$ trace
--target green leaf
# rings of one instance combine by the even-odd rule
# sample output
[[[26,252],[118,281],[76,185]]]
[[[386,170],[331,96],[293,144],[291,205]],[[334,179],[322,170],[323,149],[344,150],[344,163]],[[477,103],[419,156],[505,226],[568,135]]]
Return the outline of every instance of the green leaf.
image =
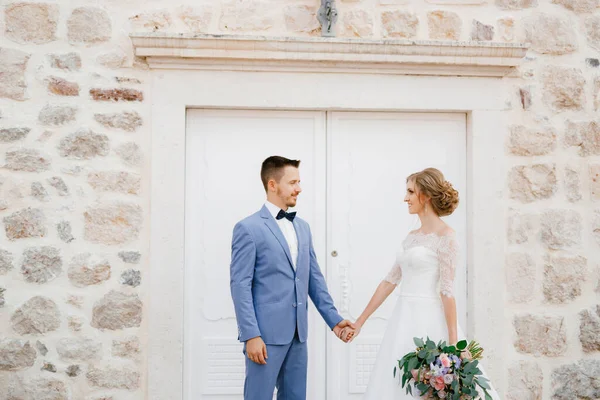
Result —
[[[418,356],[419,358],[424,359],[427,357],[428,353],[428,351],[424,349],[418,352]]]
[[[424,343],[423,339],[415,337],[414,336],[413,340],[416,346],[419,347],[424,347],[425,344]]]
[[[478,385],[484,389],[491,390],[491,388],[487,380],[483,378],[478,378],[477,381]]]
[[[428,350],[432,350],[436,348],[436,344],[428,338],[426,343],[426,347]]]
[[[458,350],[462,351],[465,350],[468,344],[466,340],[462,340],[458,342],[456,346]]]
[[[414,358],[413,358],[409,361],[408,366],[408,371],[405,372],[409,372],[411,371],[417,367],[419,363],[418,359]]]
[[[422,393],[423,393],[429,389],[429,385],[427,385],[423,383],[419,383],[415,385],[418,390]]]
[[[399,361],[400,365],[402,365],[409,359],[413,357],[417,357],[416,352],[412,352],[407,354]]]
[[[429,354],[427,358],[425,360],[428,365],[432,363],[435,359],[435,356],[433,354]]]
[[[409,361],[408,360],[400,367],[403,369],[404,373],[406,373],[408,369],[408,365]]]
[[[454,346],[447,346],[443,348],[443,352],[446,353],[451,354],[455,354],[456,352],[456,347]]]
[[[463,370],[466,373],[472,373],[476,368],[478,364],[478,361],[476,360],[468,362],[467,362]]]

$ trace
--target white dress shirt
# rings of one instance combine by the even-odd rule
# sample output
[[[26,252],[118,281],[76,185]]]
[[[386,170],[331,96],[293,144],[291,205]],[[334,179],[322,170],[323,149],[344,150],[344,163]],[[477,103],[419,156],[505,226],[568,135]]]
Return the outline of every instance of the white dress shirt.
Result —
[[[265,204],[265,205],[273,217],[276,221],[284,236],[287,242],[290,252],[292,260],[294,270],[296,269],[296,265],[298,254],[298,242],[296,232],[292,222],[285,218],[278,220],[275,218],[281,209],[277,206],[268,201]]]

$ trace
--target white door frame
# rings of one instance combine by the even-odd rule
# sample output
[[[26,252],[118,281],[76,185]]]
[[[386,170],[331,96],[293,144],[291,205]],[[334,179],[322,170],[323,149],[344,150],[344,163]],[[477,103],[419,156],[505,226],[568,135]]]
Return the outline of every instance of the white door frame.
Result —
[[[228,71],[221,63],[218,68],[204,65],[194,70],[186,63],[179,62],[153,70],[152,80],[151,201],[150,215],[151,235],[148,298],[145,312],[148,331],[148,398],[154,400],[183,400],[184,268],[184,216],[186,108],[208,108],[376,111],[411,112],[462,112],[468,114],[467,135],[467,187],[474,190],[468,190],[468,249],[467,260],[469,281],[468,314],[468,331],[486,347],[487,369],[500,391],[504,387],[505,367],[502,356],[510,335],[500,327],[511,325],[504,315],[504,265],[505,211],[503,201],[505,194],[504,140],[509,113],[510,85],[496,74],[480,77],[434,76],[407,76],[373,69],[368,73],[344,71],[319,73],[319,67],[303,68],[287,63],[276,68],[246,68],[238,63]],[[338,400],[334,393],[326,400]]]

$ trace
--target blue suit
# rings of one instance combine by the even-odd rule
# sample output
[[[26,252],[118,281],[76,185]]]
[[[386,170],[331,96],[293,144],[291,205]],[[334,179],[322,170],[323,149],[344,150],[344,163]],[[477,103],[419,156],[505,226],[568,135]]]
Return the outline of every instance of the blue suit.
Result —
[[[246,358],[246,377],[244,391],[244,400],[271,400],[276,385],[278,390],[278,399],[293,400],[305,400],[306,396],[308,315],[308,296],[331,330],[343,319],[336,310],[317,262],[309,224],[297,217],[293,221],[298,241],[298,255],[294,271],[288,244],[282,232],[268,209],[264,205],[261,210],[236,224],[233,233],[230,273],[230,285],[238,326],[238,339],[242,342],[260,336],[267,346],[268,361],[266,365],[259,365]]]

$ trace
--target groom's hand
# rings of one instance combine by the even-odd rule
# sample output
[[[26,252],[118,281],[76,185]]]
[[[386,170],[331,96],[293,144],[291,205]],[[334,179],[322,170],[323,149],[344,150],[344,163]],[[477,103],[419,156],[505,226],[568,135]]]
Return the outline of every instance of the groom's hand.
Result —
[[[265,344],[261,337],[256,337],[251,339],[246,342],[246,353],[249,359],[254,362],[258,364],[267,364],[266,360],[268,359],[267,354],[267,349]]]
[[[351,343],[356,337],[360,332],[360,326],[355,329],[351,328],[352,327],[347,327],[342,330],[341,337],[344,338],[347,343]]]
[[[337,325],[333,328],[333,330],[337,337],[341,339],[343,341],[347,343],[349,341],[344,337],[342,337],[342,332],[344,328],[349,327],[353,329],[355,329],[355,327],[353,323],[352,323],[348,320],[343,320]]]

